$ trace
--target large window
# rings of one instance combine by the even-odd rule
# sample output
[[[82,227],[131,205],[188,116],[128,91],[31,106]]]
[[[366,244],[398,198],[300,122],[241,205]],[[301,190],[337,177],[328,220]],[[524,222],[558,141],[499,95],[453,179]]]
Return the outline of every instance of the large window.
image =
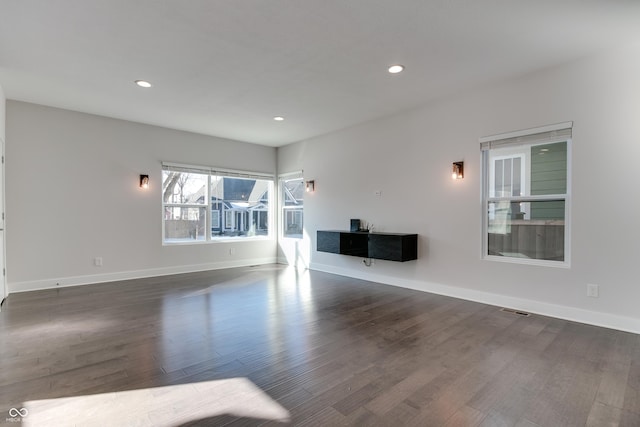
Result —
[[[267,175],[186,166],[171,164],[163,164],[163,242],[168,243],[187,243],[192,242],[265,237],[270,235],[270,215],[271,197],[273,190],[273,178]]]
[[[303,199],[305,190],[304,183],[301,173],[295,173],[281,176],[280,181],[280,191],[282,199],[281,203],[282,211],[282,236],[290,238],[303,238]]]
[[[571,136],[571,122],[551,126],[489,137],[480,139],[483,156],[483,253],[485,258],[549,265],[569,265],[569,224],[570,190],[568,169],[570,156]]]

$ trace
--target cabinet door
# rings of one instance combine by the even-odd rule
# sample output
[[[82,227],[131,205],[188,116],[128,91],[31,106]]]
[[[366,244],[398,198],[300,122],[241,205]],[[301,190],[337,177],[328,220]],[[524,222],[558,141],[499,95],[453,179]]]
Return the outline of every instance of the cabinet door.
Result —
[[[400,261],[402,257],[402,249],[401,238],[394,236],[372,234],[369,239],[369,248],[368,248],[370,257],[376,259],[396,261]]]
[[[368,258],[368,234],[364,233],[341,233],[340,254],[362,257]]]
[[[371,234],[369,237],[369,245],[368,249],[370,258],[394,261],[399,261],[403,262],[417,259],[417,235],[397,235]]]
[[[325,231],[317,231],[317,239],[316,241],[317,251],[324,252],[339,254],[340,252],[341,232]]]

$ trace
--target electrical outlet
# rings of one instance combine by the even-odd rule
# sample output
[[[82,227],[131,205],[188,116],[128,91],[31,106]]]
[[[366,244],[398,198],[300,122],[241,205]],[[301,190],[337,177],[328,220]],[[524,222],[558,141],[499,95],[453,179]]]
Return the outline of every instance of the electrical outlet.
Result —
[[[95,257],[94,260],[94,266],[99,267],[103,266],[103,258],[101,257]]]
[[[599,297],[599,285],[595,284],[587,284],[587,296],[590,297],[596,298]]]

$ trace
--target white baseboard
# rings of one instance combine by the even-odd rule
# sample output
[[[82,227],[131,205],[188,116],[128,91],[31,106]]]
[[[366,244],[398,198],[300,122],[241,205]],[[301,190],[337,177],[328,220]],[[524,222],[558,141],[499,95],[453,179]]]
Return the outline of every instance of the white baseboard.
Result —
[[[280,264],[286,265],[290,265],[286,257],[278,257],[277,259],[277,263]]]
[[[436,283],[405,279],[387,276],[315,263],[311,263],[310,269],[389,285],[432,293],[501,307],[505,307],[571,321],[640,334],[640,319],[617,315],[609,313],[598,312],[567,306],[479,291]]]
[[[39,280],[8,283],[8,289],[10,294],[15,293],[75,286],[143,278],[185,273],[257,265],[272,264],[277,262],[276,257],[220,262],[201,264],[168,267],[108,273],[102,274],[64,277]]]

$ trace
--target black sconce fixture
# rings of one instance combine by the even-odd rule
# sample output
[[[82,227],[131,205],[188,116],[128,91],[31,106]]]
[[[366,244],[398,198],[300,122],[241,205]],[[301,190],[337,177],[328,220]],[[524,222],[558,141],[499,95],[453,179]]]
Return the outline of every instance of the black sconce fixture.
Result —
[[[313,180],[308,180],[310,181],[306,181],[306,192],[311,193],[315,191],[315,181]]]
[[[462,179],[464,176],[464,165],[463,167],[464,162],[460,161],[461,162],[453,162],[452,173],[452,179]]]
[[[139,184],[140,188],[144,189],[148,189],[149,185],[149,175],[144,174],[146,175],[141,174]]]

